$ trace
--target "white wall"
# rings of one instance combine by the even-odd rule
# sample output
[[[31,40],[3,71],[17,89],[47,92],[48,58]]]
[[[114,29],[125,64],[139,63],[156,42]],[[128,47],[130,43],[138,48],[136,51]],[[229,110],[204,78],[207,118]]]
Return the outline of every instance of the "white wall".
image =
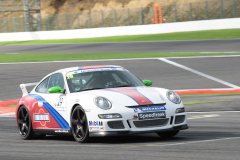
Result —
[[[134,35],[152,34],[167,33],[178,32],[193,31],[210,30],[227,29],[240,28],[240,18],[232,18],[230,19],[206,20],[199,21],[181,22],[174,23],[156,24],[145,25],[129,26],[114,27],[102,28],[82,29],[68,30],[48,31],[28,32],[6,33],[0,33],[0,42],[7,41],[22,41],[37,40],[70,39],[83,38],[106,37],[111,36]]]

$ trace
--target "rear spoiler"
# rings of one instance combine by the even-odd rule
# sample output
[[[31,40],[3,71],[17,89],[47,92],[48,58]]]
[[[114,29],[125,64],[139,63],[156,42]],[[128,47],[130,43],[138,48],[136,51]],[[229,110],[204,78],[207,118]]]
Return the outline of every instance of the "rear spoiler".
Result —
[[[21,84],[20,83],[20,87],[21,89],[23,94],[22,97],[23,97],[29,94],[26,88],[26,87],[31,86],[37,85],[39,83],[37,82],[33,83]]]

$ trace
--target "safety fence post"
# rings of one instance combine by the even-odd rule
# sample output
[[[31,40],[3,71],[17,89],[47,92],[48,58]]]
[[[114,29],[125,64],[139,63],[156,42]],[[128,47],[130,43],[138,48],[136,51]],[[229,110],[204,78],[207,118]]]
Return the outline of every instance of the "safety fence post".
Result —
[[[117,25],[117,19],[116,10],[114,8],[114,23],[116,27]]]
[[[190,17],[190,21],[192,21],[192,3],[190,1],[189,5]]]
[[[235,19],[237,17],[236,14],[236,0],[233,0],[233,8],[234,6],[233,13],[234,11],[233,16]]]
[[[13,17],[14,28],[14,32],[17,32],[16,19],[16,17]]]
[[[205,17],[206,15],[206,20],[208,20],[208,1],[205,1],[205,15],[206,13]]]
[[[89,16],[89,28],[91,28],[91,12],[90,10],[88,14]]]
[[[223,20],[224,15],[223,14],[223,0],[219,0],[221,1],[221,17]]]
[[[68,28],[68,14],[66,12],[65,16],[66,28],[67,30]]]
[[[177,22],[177,4],[174,5],[175,18],[175,22]]]
[[[9,32],[8,23],[8,18],[4,18],[6,19],[6,32]]]
[[[59,25],[58,14],[56,14],[56,25],[58,31],[59,29]]]
[[[50,25],[50,16],[48,14],[47,19],[47,29],[48,31],[51,30]]]
[[[156,5],[155,8],[155,24],[159,24],[158,23],[162,24],[162,18],[163,20],[162,15],[162,6],[160,5]],[[158,11],[159,8],[159,13]]]
[[[25,20],[23,16],[22,18],[23,30],[21,31],[25,32]]]
[[[139,24],[142,25],[143,23],[143,8],[141,6],[141,11],[139,13]]]
[[[131,25],[130,22],[130,9],[128,7],[128,25],[130,26]]]
[[[79,14],[78,12],[77,15],[77,28],[80,29]]]
[[[102,27],[104,27],[104,14],[102,9],[101,12],[101,17],[102,23]]]

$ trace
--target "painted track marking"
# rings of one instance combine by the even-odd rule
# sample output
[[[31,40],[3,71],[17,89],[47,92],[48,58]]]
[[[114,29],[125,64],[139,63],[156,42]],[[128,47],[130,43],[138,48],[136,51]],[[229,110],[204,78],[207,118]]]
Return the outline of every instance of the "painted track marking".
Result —
[[[155,147],[157,146],[158,147],[168,146],[181,145],[191,144],[205,142],[211,142],[225,140],[239,139],[240,137],[230,137],[228,138],[223,138],[215,139],[207,140],[195,141],[189,142],[175,143],[165,144],[163,143],[162,145],[158,145],[160,144],[158,143],[151,145],[148,144],[144,145],[132,146],[117,148],[120,149],[126,149],[130,148],[143,147],[143,146],[146,147],[152,147],[150,146]]]
[[[105,59],[89,60],[77,60],[61,61],[50,61],[34,62],[21,62],[5,63],[0,63],[0,65],[6,65],[11,64],[9,65],[18,64],[36,64],[53,63],[66,63],[83,62],[102,62],[107,61],[105,62],[110,61],[125,61],[142,60],[160,60],[158,59],[162,57],[157,57],[155,58],[135,58],[119,59]],[[240,57],[240,55],[221,55],[219,56],[197,56],[181,57],[165,57],[165,59],[180,59],[197,58],[228,58],[232,57],[232,58],[236,57]]]
[[[232,88],[240,88],[240,86],[237,86],[233,84],[227,82],[211,76],[198,71],[185,66],[175,62],[169,60],[165,58],[160,58],[158,59],[162,61],[173,65],[186,70],[196,74],[212,80],[217,82],[223,84]]]
[[[193,119],[206,118],[210,118],[219,116],[221,115],[215,114],[211,114],[209,115],[202,115],[196,116],[192,116],[186,119],[189,119],[187,120]]]

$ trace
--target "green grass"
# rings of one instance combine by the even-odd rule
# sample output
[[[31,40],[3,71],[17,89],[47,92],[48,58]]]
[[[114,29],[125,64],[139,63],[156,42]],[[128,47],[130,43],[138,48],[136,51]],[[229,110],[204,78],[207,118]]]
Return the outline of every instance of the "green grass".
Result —
[[[219,101],[202,101],[188,102],[183,102],[184,105],[190,105],[195,104],[199,104],[212,103],[225,102],[229,102],[234,100],[221,100]]]
[[[240,93],[212,93],[208,94],[181,94],[178,96],[183,97],[194,97],[209,96],[218,96],[233,95],[240,95]]]
[[[30,62],[51,61],[56,61],[77,60],[87,60],[106,59],[114,59],[135,58],[143,58],[164,57],[178,57],[199,56],[204,56],[225,55],[240,55],[240,53],[40,53],[36,54],[0,54],[0,63],[22,62]]]
[[[4,42],[0,42],[0,44],[32,44],[53,43],[77,43],[98,42],[121,42],[142,41],[159,41],[180,40],[192,40],[213,39],[231,39],[240,38],[240,29],[225,29],[223,30],[214,30],[202,31],[182,32],[169,33],[161,34],[141,35],[121,36],[106,37],[94,38],[75,39],[57,40],[45,40],[25,41]]]
[[[15,105],[9,105],[6,107],[17,107],[17,104],[13,104]]]

